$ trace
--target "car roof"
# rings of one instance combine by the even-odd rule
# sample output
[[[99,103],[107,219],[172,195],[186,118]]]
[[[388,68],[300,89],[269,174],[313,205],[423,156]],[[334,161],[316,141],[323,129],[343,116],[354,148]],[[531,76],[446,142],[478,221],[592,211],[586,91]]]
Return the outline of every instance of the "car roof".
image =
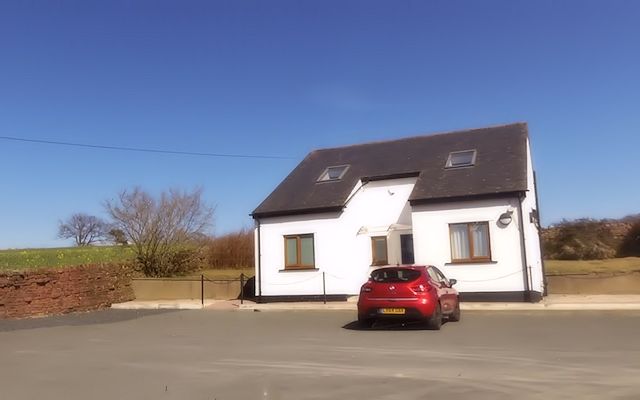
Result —
[[[377,267],[374,271],[382,270],[405,269],[409,269],[420,270],[428,268],[430,266],[422,265],[391,265],[387,266],[382,266],[378,268]]]

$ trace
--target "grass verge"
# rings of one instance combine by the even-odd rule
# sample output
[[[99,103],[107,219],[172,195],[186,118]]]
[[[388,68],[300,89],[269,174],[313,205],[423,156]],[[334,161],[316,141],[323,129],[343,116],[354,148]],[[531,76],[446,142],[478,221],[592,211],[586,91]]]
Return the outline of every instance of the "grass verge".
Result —
[[[126,262],[134,258],[133,249],[129,247],[117,246],[90,246],[88,247],[54,248],[6,250],[0,250],[0,271],[19,271],[31,269],[50,268],[57,268],[87,264]]]
[[[132,247],[114,246],[90,246],[88,247],[50,248],[32,249],[0,250],[0,272],[19,271],[46,268],[60,268],[78,265],[89,264],[127,262],[135,257]],[[189,276],[199,278],[202,273],[209,279],[232,279],[239,278],[240,274],[244,273],[246,278],[254,276],[255,270],[250,268],[206,269],[189,274]]]
[[[615,273],[624,273],[636,271],[640,271],[640,257],[628,257],[624,258],[617,258],[601,260],[545,260],[546,275],[584,274]]]

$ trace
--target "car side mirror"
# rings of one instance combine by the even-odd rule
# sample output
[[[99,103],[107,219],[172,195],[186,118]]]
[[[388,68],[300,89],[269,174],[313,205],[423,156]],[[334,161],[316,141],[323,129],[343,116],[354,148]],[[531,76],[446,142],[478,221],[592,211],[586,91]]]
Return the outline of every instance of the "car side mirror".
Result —
[[[457,283],[457,280],[455,279],[449,279],[449,281],[450,287],[451,287]]]

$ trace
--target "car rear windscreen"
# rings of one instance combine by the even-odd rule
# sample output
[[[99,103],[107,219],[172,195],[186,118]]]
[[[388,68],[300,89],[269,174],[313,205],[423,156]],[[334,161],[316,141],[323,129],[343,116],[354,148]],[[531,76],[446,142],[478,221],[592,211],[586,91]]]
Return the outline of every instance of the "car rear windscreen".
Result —
[[[409,282],[415,280],[420,276],[420,272],[416,270],[412,269],[397,269],[382,269],[371,272],[371,277],[374,282],[391,283],[405,282]]]

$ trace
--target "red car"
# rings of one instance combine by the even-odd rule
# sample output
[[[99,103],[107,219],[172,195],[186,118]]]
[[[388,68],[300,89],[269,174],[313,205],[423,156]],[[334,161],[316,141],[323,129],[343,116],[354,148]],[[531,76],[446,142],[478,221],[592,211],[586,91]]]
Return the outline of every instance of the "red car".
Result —
[[[358,323],[364,327],[371,327],[376,320],[385,318],[394,319],[425,321],[431,329],[439,330],[445,317],[450,321],[459,321],[460,315],[459,294],[453,287],[455,279],[447,279],[441,271],[432,266],[394,266],[377,269],[372,272],[370,278],[361,288],[358,303]]]

